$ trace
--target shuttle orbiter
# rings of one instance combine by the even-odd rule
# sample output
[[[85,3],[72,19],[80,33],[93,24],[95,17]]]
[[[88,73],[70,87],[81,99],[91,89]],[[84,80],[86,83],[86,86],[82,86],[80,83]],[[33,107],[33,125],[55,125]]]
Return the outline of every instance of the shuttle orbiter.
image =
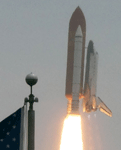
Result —
[[[96,96],[97,77],[98,60],[98,54],[99,53],[95,52],[93,44],[92,40],[91,42],[90,40],[87,51],[86,66],[85,79],[84,90],[83,107],[83,112],[89,112],[96,111],[98,109],[102,112],[106,114],[111,117],[112,116],[112,112],[111,111],[104,103],[100,98]]]

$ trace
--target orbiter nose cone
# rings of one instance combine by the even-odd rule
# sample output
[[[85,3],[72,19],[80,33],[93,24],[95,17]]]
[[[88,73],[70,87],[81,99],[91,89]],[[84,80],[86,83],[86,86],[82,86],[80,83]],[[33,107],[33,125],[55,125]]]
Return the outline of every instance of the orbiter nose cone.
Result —
[[[92,40],[90,40],[88,46],[88,51],[90,51],[90,53],[94,53],[94,45]]]
[[[93,41],[91,40],[90,39],[89,44],[92,48],[93,46]]]
[[[82,33],[81,26],[79,25],[76,31],[76,32],[75,36],[80,37],[82,37]]]

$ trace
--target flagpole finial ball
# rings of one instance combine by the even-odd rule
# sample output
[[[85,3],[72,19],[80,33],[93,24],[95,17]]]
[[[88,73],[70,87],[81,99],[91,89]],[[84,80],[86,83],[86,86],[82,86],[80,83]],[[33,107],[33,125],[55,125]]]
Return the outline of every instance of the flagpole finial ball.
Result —
[[[37,83],[38,79],[36,75],[32,73],[31,73],[27,75],[25,79],[27,84],[31,86],[35,85]]]

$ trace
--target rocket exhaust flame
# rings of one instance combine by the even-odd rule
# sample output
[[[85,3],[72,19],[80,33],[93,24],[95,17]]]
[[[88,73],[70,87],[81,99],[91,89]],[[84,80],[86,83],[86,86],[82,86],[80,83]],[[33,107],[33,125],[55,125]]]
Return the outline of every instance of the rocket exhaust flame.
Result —
[[[82,134],[81,123],[81,117],[80,115],[68,114],[64,121],[62,133],[61,138],[60,150],[83,150]]]

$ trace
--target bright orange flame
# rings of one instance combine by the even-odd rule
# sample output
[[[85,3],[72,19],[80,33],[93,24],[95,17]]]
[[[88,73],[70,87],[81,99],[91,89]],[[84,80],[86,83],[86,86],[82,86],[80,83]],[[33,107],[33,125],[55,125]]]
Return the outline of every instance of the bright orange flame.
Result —
[[[81,116],[79,115],[74,115],[70,114],[65,118],[64,122],[62,134],[60,148],[60,150],[83,150],[82,134],[81,125]]]

